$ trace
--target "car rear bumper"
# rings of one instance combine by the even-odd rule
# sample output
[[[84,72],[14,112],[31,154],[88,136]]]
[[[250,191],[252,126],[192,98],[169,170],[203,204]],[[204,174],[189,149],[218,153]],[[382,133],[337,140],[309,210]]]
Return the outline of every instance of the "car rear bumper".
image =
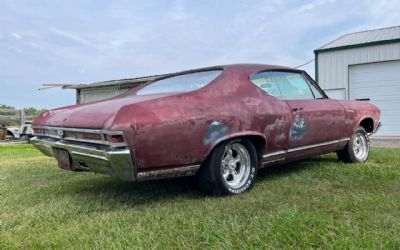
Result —
[[[107,146],[99,146],[83,143],[70,142],[70,141],[43,136],[35,136],[30,139],[31,143],[44,154],[52,157],[56,157],[55,153],[58,150],[64,150],[68,152],[71,160],[71,170],[79,170],[90,171],[119,177],[121,180],[130,181],[135,181],[137,176],[136,169],[131,152],[127,147],[114,148]]]

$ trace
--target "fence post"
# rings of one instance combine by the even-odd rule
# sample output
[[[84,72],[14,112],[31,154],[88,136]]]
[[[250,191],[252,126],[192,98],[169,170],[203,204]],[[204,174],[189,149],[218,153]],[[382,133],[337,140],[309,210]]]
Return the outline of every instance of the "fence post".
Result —
[[[25,114],[24,109],[21,109],[20,112],[20,126],[24,124],[25,124]]]

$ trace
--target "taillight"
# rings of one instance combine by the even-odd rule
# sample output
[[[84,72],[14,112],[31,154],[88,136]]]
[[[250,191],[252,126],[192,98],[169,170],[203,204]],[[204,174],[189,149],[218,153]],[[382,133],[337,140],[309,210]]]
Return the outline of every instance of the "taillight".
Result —
[[[106,135],[107,141],[108,141],[112,143],[123,143],[124,141],[123,135]]]

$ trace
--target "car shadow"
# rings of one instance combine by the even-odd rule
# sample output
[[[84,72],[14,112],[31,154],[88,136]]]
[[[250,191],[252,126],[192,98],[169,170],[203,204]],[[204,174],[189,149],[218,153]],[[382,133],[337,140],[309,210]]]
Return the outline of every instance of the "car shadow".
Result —
[[[338,163],[338,160],[335,158],[323,156],[314,156],[314,157],[301,160],[269,166],[266,167],[259,170],[258,174],[258,178],[264,179],[265,178],[270,178],[268,179],[277,178],[286,175],[289,173],[294,173],[303,171],[308,170],[312,168],[316,168],[322,164],[327,164]]]
[[[79,199],[81,198],[91,202],[105,202],[113,205],[120,203],[129,204],[133,206],[137,206],[152,203],[158,203],[163,201],[181,199],[200,199],[207,196],[201,191],[197,184],[195,177],[188,177],[160,180],[153,180],[141,182],[124,182],[116,178],[104,176],[100,176],[97,178],[90,178],[90,180],[75,180],[71,189],[64,194]]]
[[[105,176],[99,176],[94,178],[74,180],[72,185],[68,185],[70,188],[62,195],[68,195],[74,198],[96,203],[101,203],[104,208],[111,207],[116,208],[116,204],[124,204],[132,207],[147,204],[174,201],[193,199],[217,199],[221,197],[211,197],[203,192],[200,188],[197,183],[196,177],[187,177],[170,179],[139,182],[123,182],[116,178],[112,178]],[[316,157],[290,163],[267,167],[260,170],[258,176],[259,181],[267,179],[272,179],[279,178],[289,173],[300,172],[317,166],[320,164],[309,164],[312,163],[331,163],[337,161],[327,158]]]

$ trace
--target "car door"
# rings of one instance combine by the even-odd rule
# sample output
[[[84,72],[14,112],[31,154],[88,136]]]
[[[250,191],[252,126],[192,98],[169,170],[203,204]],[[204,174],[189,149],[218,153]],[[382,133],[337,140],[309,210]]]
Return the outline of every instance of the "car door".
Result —
[[[274,79],[277,83],[283,98],[289,106],[292,112],[292,121],[289,139],[289,148],[294,148],[321,143],[334,141],[340,139],[341,132],[344,128],[344,120],[345,116],[344,109],[337,101],[327,98],[314,82],[304,73],[300,71],[296,72],[284,71],[274,71]]]
[[[251,76],[250,81],[265,93],[260,96],[263,101],[259,108],[259,116],[260,120],[264,120],[265,126],[264,132],[267,139],[267,150],[268,154],[272,154],[281,153],[289,147],[289,137],[292,120],[292,113],[288,105],[285,100],[283,100],[279,89],[276,82],[271,78],[270,71],[265,71],[263,72],[259,72]]]

